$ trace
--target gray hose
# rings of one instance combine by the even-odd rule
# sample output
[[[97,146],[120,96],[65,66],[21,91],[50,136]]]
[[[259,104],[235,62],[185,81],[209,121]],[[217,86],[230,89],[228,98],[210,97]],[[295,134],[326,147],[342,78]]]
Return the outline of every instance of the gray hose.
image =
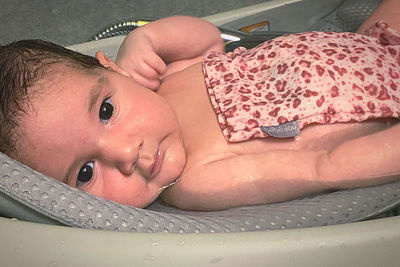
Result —
[[[288,32],[261,31],[254,32],[250,34],[244,32],[226,29],[222,27],[218,27],[221,32],[221,36],[224,40],[226,45],[224,49],[228,52],[239,46],[243,46],[247,48],[253,47],[265,41],[288,33]],[[154,19],[146,20],[141,20],[125,19],[112,24],[106,27],[97,33],[88,40],[91,41],[98,40],[121,35],[126,35],[133,30],[147,23],[152,21]]]
[[[153,20],[142,20],[124,19],[105,27],[105,28],[93,35],[89,40],[90,41],[98,40],[121,35],[126,35],[133,30]]]

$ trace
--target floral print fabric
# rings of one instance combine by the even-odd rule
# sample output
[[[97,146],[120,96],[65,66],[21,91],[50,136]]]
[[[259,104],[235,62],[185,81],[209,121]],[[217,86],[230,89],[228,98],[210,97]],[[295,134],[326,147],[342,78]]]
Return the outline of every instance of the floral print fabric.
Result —
[[[312,32],[287,35],[270,40],[250,50],[240,47],[229,53],[218,53],[212,52],[204,59],[203,69],[206,86],[220,126],[226,139],[231,142],[237,142],[259,137],[269,136],[260,129],[261,126],[275,126],[291,121],[297,121],[300,128],[312,123],[327,123],[360,121],[381,117],[400,117],[400,33],[392,29],[381,20],[364,35],[352,33]]]

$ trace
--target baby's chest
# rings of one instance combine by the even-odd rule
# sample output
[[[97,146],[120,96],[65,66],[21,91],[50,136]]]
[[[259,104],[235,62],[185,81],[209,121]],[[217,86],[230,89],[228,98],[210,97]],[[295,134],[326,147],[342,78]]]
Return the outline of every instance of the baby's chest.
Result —
[[[263,136],[256,138],[251,138],[246,141],[232,143],[227,140],[223,133],[224,125],[218,120],[217,113],[211,102],[210,97],[207,92],[202,71],[200,65],[196,65],[172,77],[164,85],[167,89],[174,88],[173,94],[168,94],[167,98],[172,105],[178,117],[180,124],[183,138],[188,159],[188,166],[201,164],[218,160],[236,155],[259,153],[277,150],[283,150],[320,149],[329,148],[344,141],[351,135],[360,135],[356,132],[363,132],[362,127],[358,126],[354,127],[352,123],[324,124],[315,124],[309,125],[303,128],[299,136],[284,138],[277,138],[269,136]]]

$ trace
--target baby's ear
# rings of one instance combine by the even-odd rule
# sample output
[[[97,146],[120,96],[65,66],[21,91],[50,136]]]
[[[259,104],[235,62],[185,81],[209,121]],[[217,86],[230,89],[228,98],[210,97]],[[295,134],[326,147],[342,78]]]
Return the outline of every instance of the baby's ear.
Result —
[[[100,63],[102,65],[106,68],[121,74],[128,77],[131,77],[128,73],[117,65],[108,57],[101,51],[97,51],[95,55],[95,57]]]

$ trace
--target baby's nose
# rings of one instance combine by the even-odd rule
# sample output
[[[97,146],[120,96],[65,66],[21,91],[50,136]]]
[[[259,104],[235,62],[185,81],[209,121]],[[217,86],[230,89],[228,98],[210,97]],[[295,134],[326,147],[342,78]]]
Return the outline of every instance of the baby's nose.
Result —
[[[134,171],[136,163],[138,159],[140,150],[141,150],[143,143],[143,139],[137,136],[133,137],[127,138],[118,138],[108,142],[104,147],[104,156],[110,163],[114,165],[124,174],[129,175]]]

